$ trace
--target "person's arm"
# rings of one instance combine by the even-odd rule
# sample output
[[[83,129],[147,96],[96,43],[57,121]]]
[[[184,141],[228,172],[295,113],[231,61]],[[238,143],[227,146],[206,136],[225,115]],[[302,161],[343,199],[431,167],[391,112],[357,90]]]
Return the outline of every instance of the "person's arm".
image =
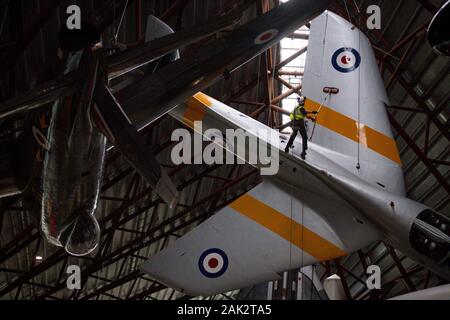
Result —
[[[316,121],[316,117],[309,116],[312,115],[317,116],[318,112],[316,111],[307,111],[306,114],[306,118],[314,122]]]

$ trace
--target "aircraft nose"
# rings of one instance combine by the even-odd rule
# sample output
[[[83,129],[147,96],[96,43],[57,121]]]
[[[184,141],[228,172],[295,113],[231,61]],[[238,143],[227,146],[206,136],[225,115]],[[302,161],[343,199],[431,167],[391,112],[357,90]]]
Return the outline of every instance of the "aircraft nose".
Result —
[[[89,254],[95,250],[99,243],[100,239],[100,228],[98,222],[95,217],[87,213],[84,212],[78,216],[78,218],[74,222],[72,227],[66,229],[64,233],[61,238],[61,241],[66,251],[70,254],[74,256],[84,256]]]

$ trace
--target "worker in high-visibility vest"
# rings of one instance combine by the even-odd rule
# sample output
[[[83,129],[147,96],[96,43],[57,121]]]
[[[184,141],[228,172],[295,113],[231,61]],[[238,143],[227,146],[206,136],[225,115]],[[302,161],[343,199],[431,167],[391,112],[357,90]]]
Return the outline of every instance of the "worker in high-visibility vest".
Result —
[[[312,112],[308,112],[305,108],[305,98],[300,96],[297,100],[298,104],[290,115],[290,118],[292,122],[291,126],[293,130],[293,132],[287,145],[284,152],[289,152],[290,147],[292,146],[295,139],[299,131],[302,137],[302,146],[303,150],[301,156],[304,161],[306,156],[306,151],[308,148],[307,144],[308,136],[307,136],[305,120],[309,119],[315,122],[315,118],[311,117],[312,114],[317,115],[316,111]]]

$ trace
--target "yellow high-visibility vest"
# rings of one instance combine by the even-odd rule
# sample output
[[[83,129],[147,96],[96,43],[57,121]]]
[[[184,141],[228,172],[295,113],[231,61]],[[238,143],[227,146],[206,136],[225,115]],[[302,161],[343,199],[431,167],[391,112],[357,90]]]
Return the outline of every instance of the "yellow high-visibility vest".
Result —
[[[304,120],[306,117],[306,111],[302,112],[302,109],[305,110],[303,105],[298,105],[290,115],[290,119],[291,121],[296,120]]]

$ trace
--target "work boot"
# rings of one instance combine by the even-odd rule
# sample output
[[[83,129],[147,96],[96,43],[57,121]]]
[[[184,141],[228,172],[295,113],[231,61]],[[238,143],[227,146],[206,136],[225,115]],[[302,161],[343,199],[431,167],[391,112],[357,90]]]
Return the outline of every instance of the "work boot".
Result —
[[[287,147],[286,147],[284,151],[287,153],[289,153],[289,149],[291,148]]]
[[[304,150],[301,155],[302,160],[305,160],[306,156],[306,152]]]

